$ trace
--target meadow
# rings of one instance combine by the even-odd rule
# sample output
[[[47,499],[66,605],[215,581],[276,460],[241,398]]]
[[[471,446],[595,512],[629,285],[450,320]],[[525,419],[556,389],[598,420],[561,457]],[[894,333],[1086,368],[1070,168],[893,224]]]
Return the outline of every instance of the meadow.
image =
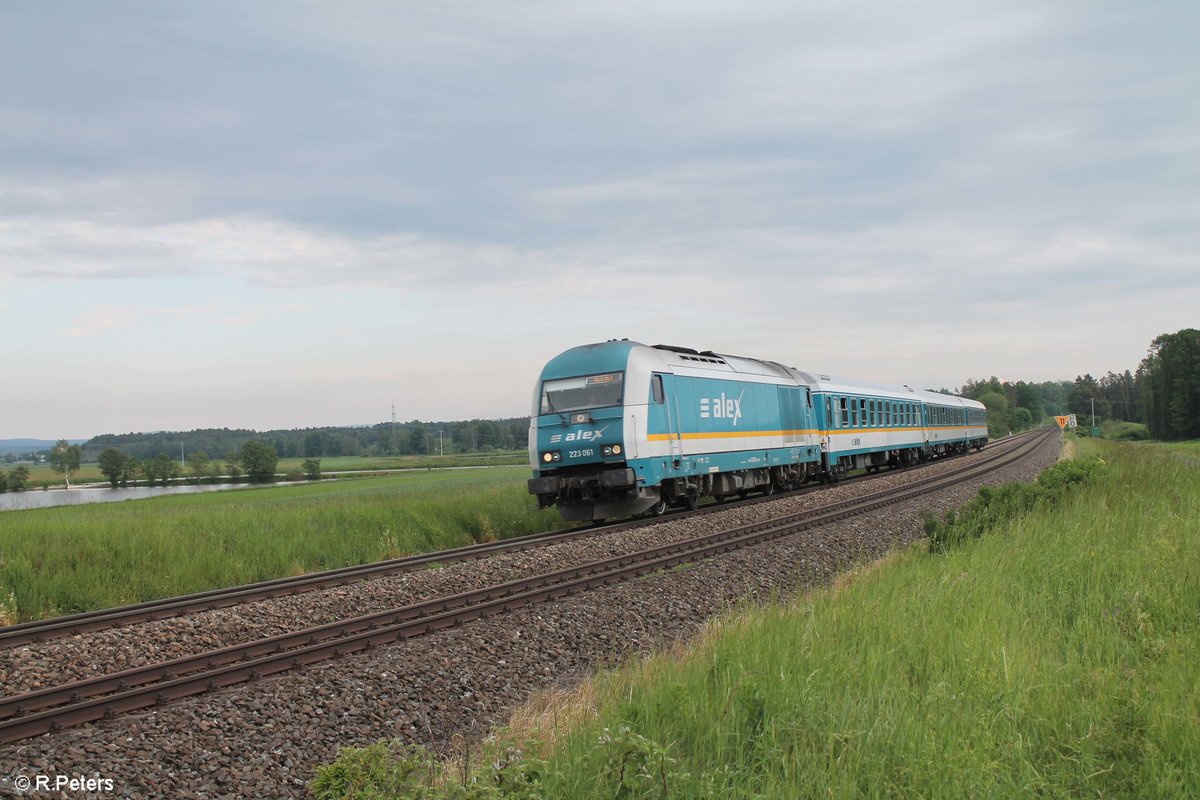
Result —
[[[1146,446],[1157,448],[1171,452],[1188,459],[1200,461],[1200,440],[1189,440],[1191,441],[1169,442],[1147,442]]]
[[[1084,482],[994,491],[966,516],[965,536],[941,534],[942,547],[914,546],[795,601],[741,611],[715,624],[690,648],[599,675],[570,695],[548,694],[524,708],[474,763],[488,765],[464,783],[456,765],[429,784],[428,771],[406,771],[426,756],[388,743],[346,752],[312,784],[318,798],[346,797],[348,785],[384,788],[380,796],[606,798],[610,797],[783,798],[816,797],[1188,797],[1200,783],[1200,469],[1153,448],[1079,440],[1080,465],[1055,472]]]
[[[374,456],[345,456],[320,458],[323,473],[340,472],[373,472],[401,469],[432,469],[449,467],[519,465],[528,464],[528,450],[521,449],[484,452],[441,455]],[[26,464],[30,472],[27,490],[40,489],[45,482],[52,487],[62,487],[63,476],[53,471],[49,464]],[[84,463],[71,478],[72,485],[88,483],[103,483],[108,482],[96,463]],[[303,472],[303,458],[279,459],[276,470],[280,475],[292,472]],[[212,473],[226,473],[224,461],[210,461]],[[190,467],[181,470],[184,478],[191,477]],[[0,465],[0,470],[11,471],[13,465]]]
[[[276,486],[114,503],[0,513],[0,617],[11,623],[374,561],[540,531],[562,525],[554,511],[538,512],[524,485],[529,470],[516,466],[489,469],[418,471],[387,476],[289,486]]]

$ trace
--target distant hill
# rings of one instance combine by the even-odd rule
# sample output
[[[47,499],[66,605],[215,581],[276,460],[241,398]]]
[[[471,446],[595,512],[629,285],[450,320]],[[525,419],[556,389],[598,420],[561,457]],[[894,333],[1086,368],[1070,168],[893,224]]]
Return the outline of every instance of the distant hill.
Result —
[[[14,452],[25,452],[51,449],[56,444],[58,440],[47,440],[19,438],[15,439],[0,439],[0,455],[5,455]],[[72,444],[82,444],[88,440],[81,439],[73,439],[67,441]]]

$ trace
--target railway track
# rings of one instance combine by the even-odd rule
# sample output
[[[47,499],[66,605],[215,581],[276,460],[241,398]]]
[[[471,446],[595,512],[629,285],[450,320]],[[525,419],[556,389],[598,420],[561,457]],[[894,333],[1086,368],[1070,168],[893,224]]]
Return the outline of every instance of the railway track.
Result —
[[[232,587],[213,590],[25,623],[0,628],[0,650],[111,628],[170,618],[262,600],[284,597],[428,568],[432,565],[474,561],[502,553],[512,553],[558,543],[653,525],[662,518],[648,518],[600,526],[588,525],[451,549]],[[743,505],[752,505],[820,490],[821,486],[810,486],[791,492],[747,498],[736,502]],[[693,511],[681,510],[671,514],[672,518],[709,515],[731,508],[735,503],[715,503]],[[1034,431],[987,445],[986,450],[1003,450],[1038,432]],[[874,473],[840,481],[841,485],[870,480],[884,473]],[[944,457],[910,469],[920,470],[924,466],[947,462]]]
[[[1040,431],[1008,448],[952,473],[924,479],[873,494],[766,521],[709,533],[695,538],[386,611],[131,670],[0,699],[0,743],[11,742],[272,675],[385,644],[461,625],[468,621],[595,588],[794,533],[946,488],[1009,465],[1035,449],[1051,432]]]

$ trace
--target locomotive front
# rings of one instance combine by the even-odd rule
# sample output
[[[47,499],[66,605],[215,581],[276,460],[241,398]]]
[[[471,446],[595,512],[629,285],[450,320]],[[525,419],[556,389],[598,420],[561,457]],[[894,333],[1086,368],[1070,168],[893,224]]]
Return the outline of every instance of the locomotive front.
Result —
[[[629,401],[635,392],[647,393],[648,379],[629,369],[634,342],[616,341],[573,348],[552,359],[543,370],[535,389],[529,437],[530,457],[535,476],[527,482],[529,492],[537,496],[540,509],[556,505],[567,520],[594,520],[642,513],[657,502],[658,494],[640,490],[633,469],[629,468],[625,434]]]

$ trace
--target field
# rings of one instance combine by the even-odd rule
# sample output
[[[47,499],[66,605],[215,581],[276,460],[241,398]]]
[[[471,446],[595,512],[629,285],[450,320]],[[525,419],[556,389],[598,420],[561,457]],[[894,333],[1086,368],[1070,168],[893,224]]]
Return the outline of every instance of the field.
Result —
[[[470,466],[522,465],[528,463],[528,451],[518,450],[458,454],[360,457],[356,456],[326,457],[320,459],[322,472],[371,472],[399,469],[417,469]],[[56,487],[63,485],[63,477],[53,471],[48,464],[27,465],[30,471],[28,489],[40,488],[44,482]],[[96,463],[85,463],[71,478],[72,484],[106,482]],[[279,459],[277,473],[303,472],[303,458]],[[224,461],[212,461],[211,465],[214,472],[225,472]],[[9,472],[13,465],[0,465],[0,469]],[[190,468],[183,468],[184,477],[191,475]]]
[[[5,512],[0,517],[0,616],[22,621],[367,562],[539,531],[562,524],[552,511],[538,512],[523,483],[529,471],[519,466],[476,470],[437,470],[286,487],[279,486],[117,503]]]
[[[376,471],[396,469],[416,469],[470,466],[527,465],[529,460],[528,450],[517,450],[443,455],[426,455],[362,457],[355,456],[325,457],[320,459],[322,472],[355,471]],[[303,458],[280,459],[276,472],[302,471]]]
[[[599,676],[568,697],[550,695],[526,708],[476,764],[498,764],[475,774],[484,784],[510,787],[492,796],[522,796],[520,786],[533,784],[540,796],[570,798],[635,797],[1195,797],[1200,773],[1200,469],[1150,448],[1084,440],[1077,449],[1090,479],[1018,513],[982,513],[983,536],[950,541],[944,552],[915,546],[793,603],[730,615],[690,649]],[[380,745],[346,753],[313,784],[319,797],[341,797],[342,776],[353,775],[371,785],[401,786],[397,761],[421,762]],[[452,797],[462,779],[454,766],[427,796]],[[503,755],[510,744],[525,749],[521,759]],[[402,781],[423,783],[420,770]]]
[[[1191,441],[1173,442],[1153,442],[1147,443],[1149,446],[1169,451],[1189,459],[1200,460],[1200,440],[1189,440]]]

